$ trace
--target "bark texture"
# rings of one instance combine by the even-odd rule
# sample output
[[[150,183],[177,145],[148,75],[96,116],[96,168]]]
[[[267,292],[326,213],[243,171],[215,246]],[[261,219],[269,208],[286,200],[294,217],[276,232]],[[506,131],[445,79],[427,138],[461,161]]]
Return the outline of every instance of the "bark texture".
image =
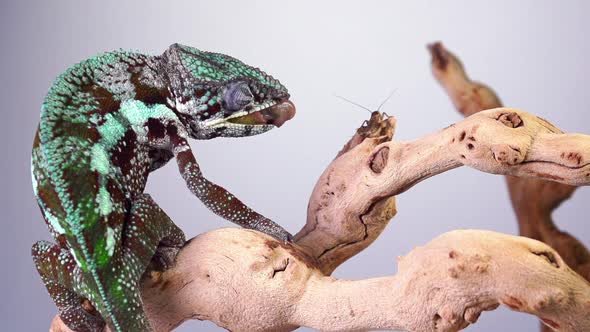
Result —
[[[534,314],[558,331],[586,331],[590,329],[590,284],[569,268],[555,251],[539,241],[487,231],[459,230],[443,234],[424,246],[416,248],[404,257],[398,258],[399,272],[393,276],[360,280],[338,280],[323,274],[296,246],[286,245],[260,233],[241,229],[229,228],[207,232],[194,238],[179,253],[177,267],[163,273],[152,273],[143,280],[143,297],[147,312],[156,331],[168,331],[189,319],[206,319],[232,331],[290,331],[299,326],[307,326],[323,331],[361,331],[371,329],[397,329],[415,331],[457,331],[476,321],[482,311],[495,309],[500,303],[514,310]],[[69,332],[57,318],[50,327],[52,332]]]
[[[577,187],[571,185],[534,178],[522,178],[511,176],[505,176],[513,208],[518,220],[520,235],[539,240],[554,248],[564,259],[566,263],[586,279],[590,281],[590,253],[580,241],[568,233],[558,229],[552,219],[551,214],[561,203],[569,198]],[[489,87],[481,83],[472,81],[467,75],[463,65],[459,58],[445,48],[439,41],[428,46],[432,59],[432,73],[445,90],[458,111],[466,117],[486,109],[501,107],[502,103],[493,90]],[[574,161],[580,164],[589,160],[583,161],[577,153],[573,151],[563,151],[560,158]]]

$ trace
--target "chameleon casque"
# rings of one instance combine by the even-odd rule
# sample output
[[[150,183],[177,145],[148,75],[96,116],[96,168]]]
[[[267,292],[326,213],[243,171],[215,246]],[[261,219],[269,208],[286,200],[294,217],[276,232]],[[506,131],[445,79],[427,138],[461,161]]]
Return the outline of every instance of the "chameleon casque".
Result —
[[[285,241],[291,240],[291,235],[280,226],[249,208],[227,191],[204,178],[188,143],[189,138],[241,137],[259,134],[281,125],[294,116],[295,108],[285,87],[277,80],[260,70],[227,55],[203,51],[174,43],[162,55],[153,56],[135,52],[117,51],[101,54],[76,64],[58,77],[45,98],[32,153],[32,175],[34,192],[45,220],[57,244],[41,241],[33,245],[32,254],[36,267],[59,310],[61,319],[74,331],[102,331],[106,323],[112,331],[152,331],[143,309],[139,289],[139,281],[146,268],[155,261],[165,268],[171,265],[178,250],[185,242],[184,234],[160,208],[144,190],[149,173],[159,168],[175,157],[181,174],[191,192],[216,214],[244,227],[258,230]]]

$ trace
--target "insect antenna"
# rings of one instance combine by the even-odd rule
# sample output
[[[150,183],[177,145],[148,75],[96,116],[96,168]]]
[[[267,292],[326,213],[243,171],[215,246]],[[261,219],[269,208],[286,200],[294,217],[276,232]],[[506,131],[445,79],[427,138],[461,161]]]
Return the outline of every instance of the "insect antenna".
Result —
[[[397,91],[397,89],[394,89],[386,98],[386,99],[382,101],[376,110],[374,111],[358,103],[339,95],[335,94],[333,95],[336,97],[347,102],[352,104],[365,110],[366,110],[371,113],[375,112],[379,112],[381,109],[387,102]]]
[[[373,111],[366,107],[360,104],[346,98],[342,96],[335,94],[334,95],[334,96],[340,99],[350,103],[356,106],[368,111],[370,113],[374,112]]]
[[[379,112],[382,107],[383,106],[384,106],[389,99],[397,92],[397,87],[396,89],[392,90],[390,94],[388,95],[386,99],[382,101],[382,102],[378,107],[376,111]]]

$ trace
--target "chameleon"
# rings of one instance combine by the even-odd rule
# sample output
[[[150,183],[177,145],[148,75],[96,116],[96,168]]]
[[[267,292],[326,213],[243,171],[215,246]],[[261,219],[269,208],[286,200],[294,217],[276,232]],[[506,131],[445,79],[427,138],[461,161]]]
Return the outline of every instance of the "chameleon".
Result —
[[[186,241],[183,232],[144,190],[149,174],[174,159],[189,190],[216,214],[241,226],[263,232],[283,241],[292,241],[292,236],[279,225],[251,209],[226,190],[205,178],[188,142],[190,138],[202,140],[220,137],[242,137],[260,134],[282,125],[295,115],[295,107],[286,88],[272,76],[233,57],[173,43],[162,55],[149,55],[141,52],[120,50],[99,54],[70,67],[56,79],[43,101],[39,125],[34,138],[31,162],[33,190],[44,219],[55,242],[39,241],[32,246],[32,256],[36,267],[65,324],[74,331],[102,331],[106,325],[113,331],[153,331],[142,306],[139,288],[140,277],[151,267],[165,269],[173,266],[175,255]]]

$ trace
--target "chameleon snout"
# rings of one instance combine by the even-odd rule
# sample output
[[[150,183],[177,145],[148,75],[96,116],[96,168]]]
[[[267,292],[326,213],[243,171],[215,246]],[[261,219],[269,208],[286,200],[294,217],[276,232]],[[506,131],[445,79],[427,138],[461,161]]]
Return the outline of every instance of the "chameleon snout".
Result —
[[[295,105],[289,100],[287,100],[269,108],[268,111],[271,115],[271,119],[268,123],[275,125],[277,127],[281,127],[285,122],[289,120],[295,116],[296,110]]]

